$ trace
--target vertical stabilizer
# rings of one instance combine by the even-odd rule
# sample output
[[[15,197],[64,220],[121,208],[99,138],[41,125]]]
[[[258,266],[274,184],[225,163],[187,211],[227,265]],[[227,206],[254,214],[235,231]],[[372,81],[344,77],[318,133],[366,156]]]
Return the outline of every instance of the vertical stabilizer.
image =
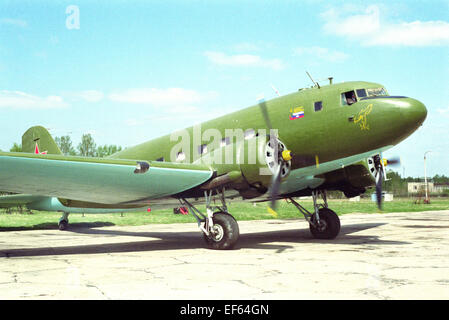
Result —
[[[62,154],[58,146],[48,131],[44,127],[40,126],[35,126],[30,128],[23,134],[22,139],[22,152],[30,153],[51,154]]]

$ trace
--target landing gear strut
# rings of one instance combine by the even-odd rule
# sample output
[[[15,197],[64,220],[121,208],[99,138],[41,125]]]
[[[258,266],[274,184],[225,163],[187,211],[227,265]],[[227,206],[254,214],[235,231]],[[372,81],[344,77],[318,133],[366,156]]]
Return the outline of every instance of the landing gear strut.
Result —
[[[313,190],[312,195],[314,206],[314,213],[310,212],[290,197],[289,199],[304,216],[309,223],[310,231],[314,238],[321,239],[332,239],[336,238],[340,231],[340,221],[338,216],[335,212],[328,208],[327,199],[326,195],[325,190]],[[323,200],[322,204],[317,204],[317,199],[320,195]]]
[[[211,205],[212,195],[212,191],[205,191],[206,207],[207,216],[200,212],[198,209],[185,199],[181,199],[181,202],[188,206],[191,212],[196,219],[199,227],[203,234],[203,237],[208,246],[213,249],[232,249],[239,237],[239,228],[237,223],[233,216],[228,213],[224,195],[224,190],[221,191],[221,198],[222,206],[215,206]]]

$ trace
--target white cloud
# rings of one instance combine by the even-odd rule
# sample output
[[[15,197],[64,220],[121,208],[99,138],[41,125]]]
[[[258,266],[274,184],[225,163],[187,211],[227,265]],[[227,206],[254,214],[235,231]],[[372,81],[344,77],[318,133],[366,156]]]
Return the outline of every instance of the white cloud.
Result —
[[[83,90],[85,91],[74,92],[70,93],[69,96],[87,101],[88,102],[97,102],[102,100],[104,96],[103,92],[96,90]]]
[[[265,59],[260,57],[260,56],[248,54],[244,54],[228,55],[222,52],[206,51],[204,54],[209,60],[215,64],[220,65],[232,66],[255,67],[262,67],[271,69],[276,70],[280,70],[284,68],[284,63],[279,59]]]
[[[326,32],[343,36],[351,35],[352,36],[363,36],[378,31],[380,27],[379,14],[379,8],[376,6],[370,6],[365,9],[365,14],[357,14],[347,17],[341,17],[341,13],[349,14],[353,12],[360,12],[352,7],[348,7],[337,9],[330,9],[322,14],[322,17],[326,22],[323,27]]]
[[[6,25],[10,25],[18,27],[22,27],[23,28],[27,27],[27,23],[25,20],[17,19],[7,18],[3,18],[1,19],[0,20],[0,24]]]
[[[141,104],[149,104],[149,105],[165,107],[188,106],[211,98],[216,96],[215,92],[202,93],[192,90],[181,88],[170,88],[166,89],[150,88],[133,88],[121,92],[109,93],[108,98],[113,101],[122,102]]]
[[[63,108],[69,105],[59,96],[53,96],[41,97],[29,94],[20,91],[16,91],[0,90],[0,108],[28,109],[40,109]]]
[[[294,49],[294,54],[296,55],[305,57],[335,63],[341,62],[346,60],[350,56],[347,54],[336,50],[332,50],[324,47],[313,46],[311,47],[299,47]]]
[[[377,35],[367,41],[367,45],[393,45],[418,46],[449,45],[449,23],[442,21],[428,21],[426,22],[418,21],[408,23],[404,22],[396,25],[391,25],[386,27]]]
[[[323,27],[324,31],[328,33],[344,37],[352,40],[359,41],[364,45],[371,46],[381,45],[394,46],[424,46],[449,45],[449,23],[445,21],[427,21],[399,22],[392,22],[382,21],[379,7],[375,5],[371,5],[364,10],[359,8],[347,7],[338,9],[329,9],[320,16],[326,21]],[[360,14],[346,15],[352,12],[363,12]]]

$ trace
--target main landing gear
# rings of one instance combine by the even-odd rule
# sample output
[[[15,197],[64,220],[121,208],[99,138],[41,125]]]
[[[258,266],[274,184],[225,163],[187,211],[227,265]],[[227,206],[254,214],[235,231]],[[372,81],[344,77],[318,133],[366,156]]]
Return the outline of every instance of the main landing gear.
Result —
[[[59,230],[66,230],[68,226],[69,222],[68,218],[69,214],[70,213],[64,212],[63,213],[63,214],[59,221],[58,226]]]
[[[325,191],[317,190],[312,191],[312,195],[314,206],[314,213],[310,212],[290,197],[289,199],[304,216],[309,223],[310,231],[314,238],[321,239],[332,239],[336,238],[340,231],[340,222],[339,218],[336,213],[328,208],[327,199]],[[317,199],[320,195],[324,203],[320,204],[317,203]]]
[[[203,234],[203,238],[208,246],[213,249],[232,249],[239,237],[239,227],[235,219],[228,213],[223,190],[221,193],[221,198],[222,206],[216,206],[211,204],[212,196],[212,191],[205,191],[206,207],[207,216],[202,213],[186,199],[180,199],[181,205],[189,207],[190,211],[196,219],[199,227]],[[310,231],[314,238],[321,239],[333,239],[337,237],[340,231],[340,222],[339,218],[335,212],[328,208],[327,199],[325,191],[318,190],[314,190],[312,194],[314,206],[314,213],[310,212],[293,199],[288,198],[304,216],[309,223]],[[324,203],[316,202],[320,196]]]
[[[206,209],[207,217],[194,206],[185,199],[181,199],[181,202],[189,207],[191,212],[197,220],[199,227],[203,234],[203,238],[208,246],[213,249],[232,249],[239,237],[239,227],[237,222],[232,215],[228,213],[223,190],[221,193],[221,198],[222,206],[215,206],[211,205],[212,195],[212,191],[205,191]]]

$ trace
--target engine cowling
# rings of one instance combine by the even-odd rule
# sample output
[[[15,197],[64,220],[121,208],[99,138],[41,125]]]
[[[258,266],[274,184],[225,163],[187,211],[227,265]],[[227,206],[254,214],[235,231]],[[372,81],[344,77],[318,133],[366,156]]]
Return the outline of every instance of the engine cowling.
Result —
[[[378,173],[379,168],[381,168],[383,167],[379,165],[382,160],[379,154],[375,155],[366,159],[366,164],[369,171],[374,180],[376,177]]]
[[[277,145],[278,153],[275,155],[275,146],[271,144],[274,142],[268,137],[256,137],[256,138],[243,141],[239,147],[239,152],[240,168],[245,178],[251,185],[256,184],[260,184],[269,187],[271,183],[272,175],[276,174],[280,167],[281,178],[287,177],[291,170],[291,161],[281,161],[282,151],[287,150],[285,145],[279,138],[273,139]]]

